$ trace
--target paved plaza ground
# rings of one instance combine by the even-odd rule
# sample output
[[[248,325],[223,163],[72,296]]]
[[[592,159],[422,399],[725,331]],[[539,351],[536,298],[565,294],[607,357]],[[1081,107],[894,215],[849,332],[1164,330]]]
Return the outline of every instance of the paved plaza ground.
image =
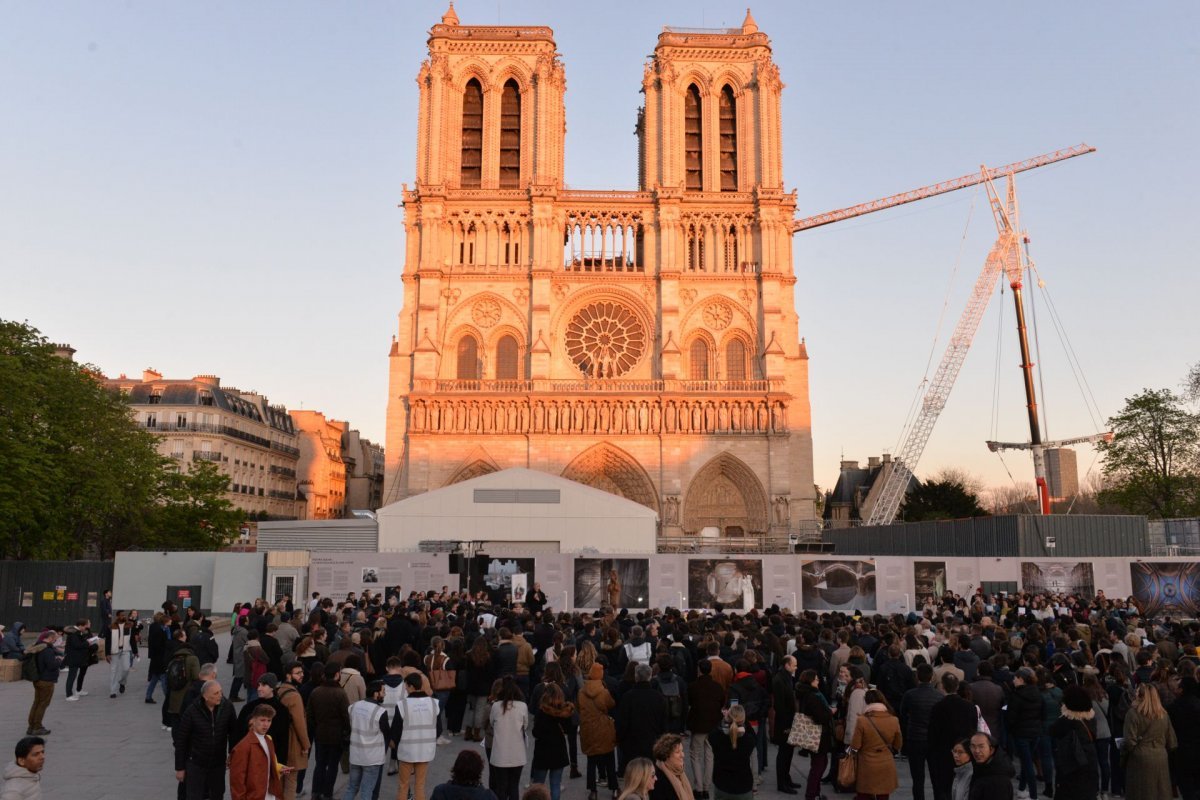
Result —
[[[143,657],[129,677],[127,693],[115,699],[108,698],[109,666],[103,662],[89,670],[84,689],[91,694],[73,703],[65,702],[65,669],[44,723],[53,732],[47,737],[47,757],[43,780],[43,797],[80,800],[173,800],[176,796],[171,737],[160,725],[161,706],[143,703],[147,664]],[[27,713],[32,701],[32,684],[23,682],[0,683],[0,747],[0,764],[12,761],[12,747],[25,734]],[[427,792],[448,778],[450,766],[461,748],[483,746],[454,738],[451,744],[441,747],[428,775]],[[770,746],[770,763],[757,796],[761,800],[783,800],[786,796],[774,790],[774,745]],[[563,779],[563,800],[586,800],[585,779]],[[911,800],[907,764],[898,762],[901,787],[892,797],[901,800]],[[393,800],[397,791],[397,777],[385,777],[380,799]],[[807,773],[808,759],[796,757],[793,769],[794,779],[802,783]],[[227,692],[231,682],[231,666],[221,662],[219,677]],[[229,634],[217,636],[222,655],[227,652]],[[340,798],[347,776],[339,776],[335,797]],[[833,795],[826,785],[826,796],[848,798],[854,795]],[[580,754],[580,769],[586,761]],[[528,782],[528,767],[522,777]]]

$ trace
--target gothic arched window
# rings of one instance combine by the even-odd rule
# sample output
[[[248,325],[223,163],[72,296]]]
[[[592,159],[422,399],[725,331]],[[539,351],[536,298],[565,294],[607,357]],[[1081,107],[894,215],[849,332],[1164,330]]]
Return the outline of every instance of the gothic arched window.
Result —
[[[482,88],[478,80],[473,78],[466,84],[463,97],[461,162],[460,185],[465,188],[477,188],[481,187],[482,165],[483,102]]]
[[[684,111],[685,189],[700,192],[703,188],[702,116],[700,92],[693,83],[688,88],[685,96]]]
[[[501,100],[500,123],[499,188],[518,188],[520,179],[521,99],[519,88],[515,80],[509,80],[504,85]]]
[[[747,380],[746,355],[746,347],[740,339],[731,339],[726,346],[726,380],[738,381]]]
[[[457,366],[456,377],[460,380],[477,380],[481,377],[480,372],[478,354],[479,346],[474,336],[467,334],[460,339],[457,346]]]
[[[709,380],[709,350],[707,342],[703,338],[698,338],[692,342],[689,351],[689,379],[694,380]]]
[[[503,335],[497,343],[495,354],[495,379],[500,380],[515,380],[519,378],[519,363],[518,346],[515,337],[508,335]]]
[[[737,126],[735,98],[731,86],[725,85],[719,95],[719,135],[720,191],[737,191],[738,187],[737,160]]]

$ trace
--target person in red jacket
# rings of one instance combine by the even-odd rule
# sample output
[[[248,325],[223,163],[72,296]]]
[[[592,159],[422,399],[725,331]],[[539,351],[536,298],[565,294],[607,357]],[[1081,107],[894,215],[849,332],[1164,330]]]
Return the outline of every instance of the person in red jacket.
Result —
[[[275,709],[268,704],[259,704],[252,712],[249,731],[230,754],[229,781],[233,800],[264,800],[268,797],[283,798],[281,774],[292,771],[292,767],[282,767],[278,764],[273,741],[267,734],[275,715]]]

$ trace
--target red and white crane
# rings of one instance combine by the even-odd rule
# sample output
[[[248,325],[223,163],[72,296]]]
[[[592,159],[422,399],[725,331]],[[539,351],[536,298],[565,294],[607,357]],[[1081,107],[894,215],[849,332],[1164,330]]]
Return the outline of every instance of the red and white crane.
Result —
[[[1027,265],[1027,236],[1020,227],[1014,174],[1096,151],[1093,147],[1082,144],[997,168],[982,166],[979,172],[888,197],[794,221],[794,233],[983,183],[986,187],[998,234],[936,371],[926,387],[917,413],[870,512],[868,524],[877,525],[893,523],[935,424],[945,406],[996,285],[1003,276],[1008,279],[1016,303],[1019,336],[1031,437],[1030,443],[1010,444],[988,442],[990,449],[1022,448],[1032,450],[1041,513],[1050,513],[1043,449],[1083,441],[1094,441],[1112,434],[1105,434],[1055,442],[1041,441],[1031,359],[1024,321],[1023,278]],[[1002,198],[994,183],[997,178],[1007,177],[1007,190]]]

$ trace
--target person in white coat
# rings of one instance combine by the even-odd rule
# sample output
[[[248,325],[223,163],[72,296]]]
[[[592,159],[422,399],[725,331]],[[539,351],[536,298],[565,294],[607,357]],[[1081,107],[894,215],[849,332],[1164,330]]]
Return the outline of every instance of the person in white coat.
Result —
[[[120,610],[111,626],[109,633],[109,640],[104,658],[110,665],[110,698],[116,698],[119,693],[124,693],[126,689],[126,682],[133,665],[133,657],[131,637],[132,627],[128,622],[125,612]]]
[[[505,675],[498,683],[500,688],[494,688],[492,693],[495,699],[490,708],[488,730],[492,745],[489,755],[489,787],[496,795],[499,800],[518,800],[520,793],[521,773],[527,761],[526,732],[530,727],[528,708],[521,692],[512,675]]]
[[[425,783],[428,766],[436,756],[437,722],[439,714],[439,702],[424,691],[422,683],[423,675],[414,672],[405,678],[407,694],[398,704],[397,708],[403,728],[397,747],[397,758],[399,762],[399,780],[398,797],[407,798],[410,780],[414,782],[412,800],[426,800]]]

